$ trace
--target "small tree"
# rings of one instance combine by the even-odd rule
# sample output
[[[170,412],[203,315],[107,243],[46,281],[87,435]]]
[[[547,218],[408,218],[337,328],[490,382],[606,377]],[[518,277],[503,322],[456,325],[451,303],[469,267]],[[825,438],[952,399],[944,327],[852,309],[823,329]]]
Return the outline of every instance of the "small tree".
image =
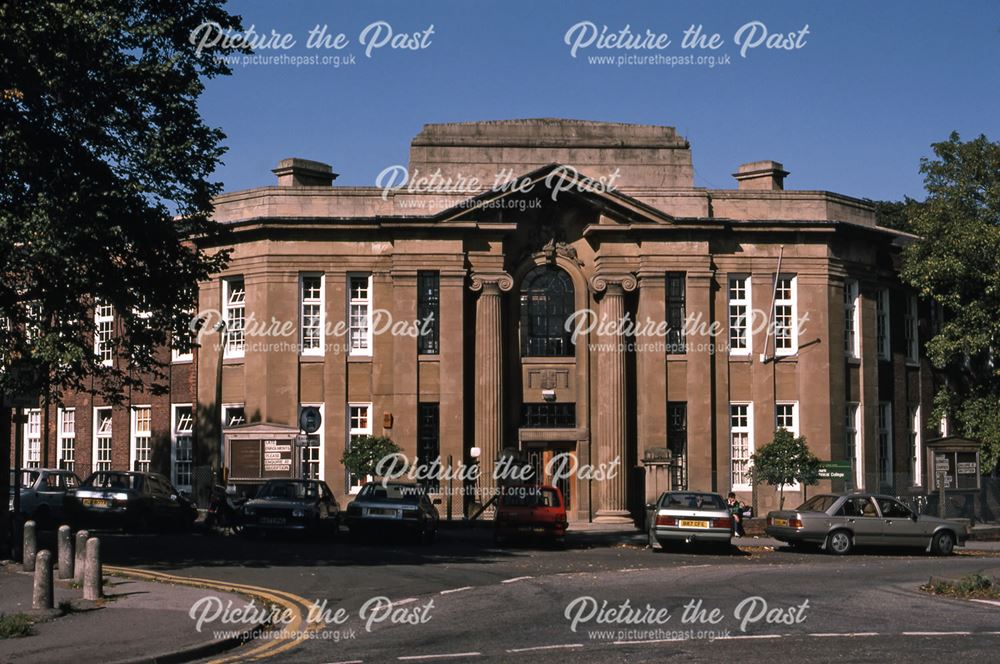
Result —
[[[779,509],[783,509],[784,503],[783,486],[799,482],[806,485],[815,485],[818,481],[820,461],[812,454],[807,445],[805,437],[794,437],[791,432],[783,428],[775,431],[773,440],[752,455],[751,475],[754,482],[762,482],[779,488]]]
[[[375,436],[365,435],[352,440],[349,447],[342,456],[341,461],[351,474],[358,477],[375,476],[379,462],[384,458],[399,453],[402,449],[387,436]],[[397,463],[394,471],[399,471]]]

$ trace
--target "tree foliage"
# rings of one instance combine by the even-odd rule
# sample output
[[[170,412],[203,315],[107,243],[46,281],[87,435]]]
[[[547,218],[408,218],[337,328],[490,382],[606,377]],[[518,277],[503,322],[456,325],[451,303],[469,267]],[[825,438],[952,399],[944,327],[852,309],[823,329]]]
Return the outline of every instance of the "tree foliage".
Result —
[[[341,457],[341,462],[350,473],[358,477],[375,476],[379,461],[385,457],[399,453],[402,449],[388,437],[365,435],[352,440],[349,447]]]
[[[934,366],[945,373],[946,384],[936,399],[935,418],[947,414],[959,434],[983,441],[983,470],[995,468],[1000,454],[1000,365],[996,356],[1000,339],[1000,143],[992,142],[982,135],[964,143],[956,132],[948,140],[932,145],[935,157],[921,160],[927,194],[925,202],[909,206],[907,214],[912,232],[925,238],[904,250],[903,278],[918,290],[921,297],[940,305],[943,313],[939,332],[928,342],[927,351]]]
[[[752,455],[751,477],[755,483],[761,482],[779,488],[780,508],[783,508],[784,500],[783,491],[785,486],[798,482],[807,485],[812,485],[818,482],[820,461],[809,449],[805,437],[794,437],[792,433],[783,428],[775,431],[773,440]]]
[[[112,398],[158,374],[163,362],[157,350],[189,322],[199,281],[225,266],[226,252],[209,254],[185,239],[218,233],[217,225],[211,222],[212,199],[221,188],[209,178],[221,161],[223,133],[204,124],[197,107],[206,79],[230,73],[220,56],[232,52],[227,47],[206,48],[199,54],[189,39],[192,30],[207,21],[228,29],[240,29],[240,21],[223,10],[223,0],[13,0],[0,5],[0,257],[0,369],[0,393],[39,387],[54,394],[67,388],[101,391]],[[120,321],[114,335],[116,351],[130,359],[107,368],[94,358],[94,298],[112,305]]]

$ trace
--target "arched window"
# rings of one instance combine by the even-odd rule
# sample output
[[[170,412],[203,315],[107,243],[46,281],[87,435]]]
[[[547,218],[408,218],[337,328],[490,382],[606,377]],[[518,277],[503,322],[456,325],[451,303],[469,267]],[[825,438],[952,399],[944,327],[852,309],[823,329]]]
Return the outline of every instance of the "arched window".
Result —
[[[522,356],[528,357],[547,356],[572,356],[574,352],[571,334],[565,327],[566,321],[574,311],[574,292],[571,280],[566,272],[548,265],[535,267],[524,279],[521,290],[521,344]]]

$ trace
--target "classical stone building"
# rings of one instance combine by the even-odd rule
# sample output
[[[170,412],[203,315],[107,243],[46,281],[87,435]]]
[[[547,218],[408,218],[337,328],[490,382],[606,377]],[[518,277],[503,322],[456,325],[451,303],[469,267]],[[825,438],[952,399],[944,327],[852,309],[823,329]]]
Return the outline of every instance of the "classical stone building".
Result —
[[[563,452],[581,466],[618,472],[560,479],[573,519],[622,519],[637,515],[648,496],[668,486],[738,493],[764,510],[776,504],[772,489],[750,486],[749,456],[783,426],[803,436],[820,459],[851,462],[845,484],[917,493],[926,480],[922,451],[933,384],[920,340],[930,334],[930,314],[897,280],[899,251],[912,237],[876,226],[873,208],[864,201],[831,192],[785,190],[781,163],[760,160],[737,167],[735,189],[695,188],[690,145],[670,127],[543,119],[428,125],[412,140],[407,185],[393,188],[336,186],[330,165],[298,159],[283,160],[275,170],[278,184],[219,196],[214,217],[231,228],[232,261],[226,271],[200,289],[199,312],[229,321],[225,345],[210,324],[191,355],[175,355],[176,388],[161,400],[136,395],[133,407],[113,416],[108,447],[99,424],[101,403],[78,401],[75,422],[75,464],[81,475],[103,463],[124,468],[143,458],[187,486],[194,468],[224,465],[219,428],[254,422],[295,427],[301,406],[320,406],[324,425],[305,452],[304,472],[324,478],[342,499],[363,479],[348,476],[339,459],[354,435],[387,434],[414,460],[477,464],[486,476],[505,450],[546,474],[546,463]],[[60,459],[64,411],[51,412],[47,459]],[[151,412],[149,451],[135,439],[146,431],[146,406]]]

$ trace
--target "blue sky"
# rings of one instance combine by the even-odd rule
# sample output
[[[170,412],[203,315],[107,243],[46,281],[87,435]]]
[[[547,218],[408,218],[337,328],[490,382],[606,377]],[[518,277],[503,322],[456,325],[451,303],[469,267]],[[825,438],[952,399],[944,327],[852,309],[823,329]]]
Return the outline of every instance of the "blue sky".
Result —
[[[356,55],[354,66],[237,64],[231,77],[209,80],[201,105],[207,121],[227,133],[225,164],[216,175],[230,191],[274,183],[270,170],[282,157],[297,156],[331,163],[341,175],[336,184],[371,185],[384,167],[407,162],[409,142],[425,123],[533,117],[559,117],[671,125],[691,142],[698,186],[734,188],[731,174],[739,163],[770,158],[786,164],[789,189],[824,189],[881,200],[923,195],[918,160],[954,129],[968,139],[981,133],[1000,141],[1000,2],[736,2],[617,2],[473,1],[373,2],[245,0],[229,2],[229,11],[242,15],[245,28],[291,34],[297,43],[289,50],[258,49],[258,55]],[[672,44],[661,51],[582,48],[574,59],[563,39],[570,27],[584,20],[615,33],[629,25],[633,33],[666,33]],[[743,59],[733,41],[738,27],[759,20],[770,34],[810,30],[798,50],[751,49]],[[395,35],[434,29],[426,48],[418,50],[378,48],[367,58],[358,38],[366,25],[386,20]],[[588,63],[587,56],[656,55],[731,55],[731,64],[711,68],[695,65],[615,66]],[[725,40],[717,51],[681,49],[682,32],[694,23]],[[324,24],[350,41],[343,50],[306,49],[309,30]]]

